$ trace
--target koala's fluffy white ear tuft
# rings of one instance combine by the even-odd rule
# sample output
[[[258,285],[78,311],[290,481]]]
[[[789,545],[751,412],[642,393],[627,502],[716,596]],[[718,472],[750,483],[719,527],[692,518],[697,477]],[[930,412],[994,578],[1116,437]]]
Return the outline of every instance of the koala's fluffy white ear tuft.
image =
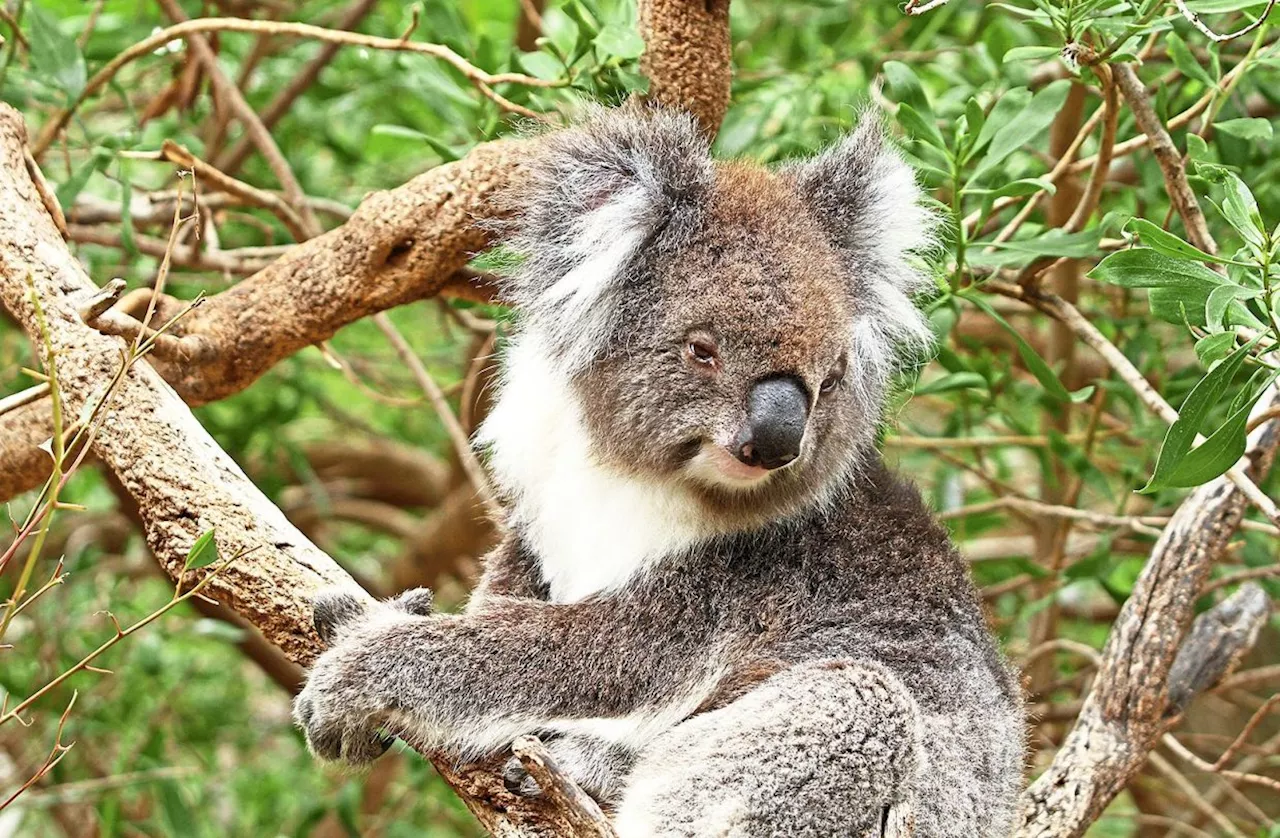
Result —
[[[788,166],[782,174],[791,178],[824,229],[844,255],[850,271],[857,314],[854,326],[854,346],[858,361],[888,377],[901,360],[921,357],[932,346],[932,332],[914,300],[934,287],[921,255],[933,246],[937,217],[922,204],[923,196],[911,168],[891,144],[877,115],[864,113],[853,133],[812,159]]]
[[[529,327],[540,330],[567,369],[574,370],[590,360],[613,328],[616,291],[628,280],[641,247],[682,207],[692,206],[708,192],[715,177],[706,141],[693,118],[675,111],[642,108],[592,109],[573,127],[544,136],[523,190],[508,197],[513,203],[511,244],[524,260],[509,280],[505,295],[520,307]]]

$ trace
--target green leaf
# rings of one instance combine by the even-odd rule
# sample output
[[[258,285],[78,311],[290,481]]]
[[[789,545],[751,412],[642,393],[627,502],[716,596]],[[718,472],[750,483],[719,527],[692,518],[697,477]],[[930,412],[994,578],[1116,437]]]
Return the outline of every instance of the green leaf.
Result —
[[[932,381],[917,386],[914,391],[915,395],[937,394],[964,389],[987,389],[988,385],[986,379],[976,372],[962,371],[944,375]]]
[[[112,159],[113,155],[109,150],[97,146],[93,151],[92,155],[73,172],[70,178],[58,186],[56,190],[56,196],[61,206],[70,208],[78,195],[86,186],[90,178],[95,172],[104,171]]]
[[[65,93],[69,100],[75,100],[83,91],[88,77],[84,58],[75,40],[63,33],[56,20],[37,6],[27,9],[32,24],[29,36],[32,67],[37,75]]]
[[[184,564],[184,569],[201,568],[215,563],[219,557],[215,537],[215,530],[211,528],[198,537],[189,551]]]
[[[1059,47],[1049,46],[1020,46],[1007,50],[1002,59],[1002,63],[1027,60],[1042,60],[1060,55]]]
[[[1070,81],[1063,79],[1051,83],[1034,95],[1020,113],[999,127],[992,139],[988,151],[974,172],[974,178],[990,170],[1019,148],[1035,139],[1049,127],[1065,101],[1071,85]]]
[[[518,54],[518,60],[524,71],[537,78],[550,81],[561,79],[564,73],[564,67],[560,61],[548,53],[544,52],[531,52]]]
[[[1026,340],[998,313],[985,301],[975,296],[965,294],[960,296],[990,316],[1005,329],[1014,339],[1019,354],[1027,368],[1036,378],[1051,397],[1064,402],[1072,401],[1078,402],[1088,398],[1093,391],[1094,387],[1088,387],[1074,393],[1067,391],[1057,376],[1044,360]]]
[[[1034,194],[1043,191],[1051,195],[1057,191],[1054,183],[1044,178],[1024,178],[1010,182],[995,190],[991,194],[993,198],[1012,197],[1021,197]]]
[[[1212,290],[1206,299],[1205,310],[1205,324],[1212,331],[1217,331],[1222,328],[1224,319],[1232,302],[1254,299],[1262,295],[1262,290],[1233,285],[1222,285]]]
[[[1164,39],[1174,66],[1186,77],[1195,79],[1210,88],[1216,87],[1215,81],[1193,55],[1191,51],[1179,35],[1171,32]]]
[[[1224,264],[1247,264],[1209,254],[1186,242],[1177,236],[1164,230],[1150,221],[1134,217],[1125,226],[1125,231],[1138,235],[1144,244],[1159,253],[1172,258]]]
[[[1198,486],[1223,474],[1244,456],[1247,446],[1247,429],[1249,414],[1269,383],[1276,378],[1277,372],[1269,373],[1262,386],[1249,388],[1247,397],[1237,399],[1227,420],[1200,445],[1188,453],[1176,470],[1168,478],[1168,486],[1187,488]]]
[[[1226,331],[1207,336],[1197,341],[1195,345],[1195,352],[1203,365],[1208,367],[1228,356],[1234,348],[1236,337],[1234,333]]]
[[[1198,382],[1186,398],[1176,420],[1170,427],[1160,449],[1153,475],[1140,492],[1149,493],[1165,487],[1189,485],[1184,482],[1173,482],[1189,453],[1196,436],[1211,410],[1221,402],[1237,373],[1257,341],[1254,340],[1236,350]],[[1213,456],[1222,456],[1221,451],[1226,450],[1223,440],[1218,440],[1214,449],[1198,457],[1189,468],[1196,474],[1206,469],[1206,462],[1215,463]]]
[[[946,148],[946,144],[938,128],[932,107],[916,75],[906,64],[896,61],[887,61],[882,69],[894,99],[902,105],[908,106],[919,125],[913,131],[917,136],[938,148]],[[900,112],[899,121],[904,120]]]
[[[1265,231],[1256,200],[1247,186],[1237,175],[1220,167],[1213,167],[1211,178],[1224,186],[1225,199],[1220,209],[1226,219],[1240,234],[1243,239],[1256,248],[1261,249],[1265,238]]]
[[[645,42],[633,27],[616,24],[608,24],[597,35],[594,40],[594,46],[605,55],[625,60],[637,59],[645,50]]]
[[[1168,256],[1149,248],[1134,248],[1112,254],[1099,263],[1088,275],[1091,279],[1129,288],[1170,288],[1203,289],[1205,296],[1215,287],[1224,283],[1225,278],[1197,262]]]
[[[1271,122],[1263,118],[1238,118],[1215,123],[1214,128],[1236,138],[1248,141],[1270,141],[1273,136],[1273,130]]]
[[[1005,92],[996,102],[987,116],[977,137],[974,148],[975,153],[979,152],[989,144],[999,129],[1003,128],[1017,114],[1023,110],[1031,100],[1032,96],[1031,92],[1024,87],[1017,87]]]
[[[912,106],[904,103],[899,105],[896,117],[898,121],[911,136],[921,140],[936,148],[946,150],[946,143],[933,121],[927,119],[916,111]]]

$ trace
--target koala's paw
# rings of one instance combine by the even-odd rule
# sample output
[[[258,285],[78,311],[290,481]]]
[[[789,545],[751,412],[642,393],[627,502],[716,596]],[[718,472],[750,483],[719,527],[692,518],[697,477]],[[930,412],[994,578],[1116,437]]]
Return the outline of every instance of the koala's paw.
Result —
[[[337,588],[320,592],[313,601],[313,626],[326,645],[331,646],[345,633],[380,610],[388,609],[412,615],[427,616],[433,612],[433,593],[427,588],[418,588],[407,590],[391,600],[380,603],[346,589]]]
[[[304,688],[295,699],[293,713],[295,723],[304,731],[310,750],[319,759],[362,765],[377,759],[390,747],[395,738],[382,730],[382,715],[372,708],[360,686],[352,684],[342,678],[330,653],[321,658]]]
[[[541,790],[537,783],[529,774],[517,757],[512,756],[508,759],[503,768],[502,775],[505,787],[509,792],[524,797],[536,797],[542,794]]]

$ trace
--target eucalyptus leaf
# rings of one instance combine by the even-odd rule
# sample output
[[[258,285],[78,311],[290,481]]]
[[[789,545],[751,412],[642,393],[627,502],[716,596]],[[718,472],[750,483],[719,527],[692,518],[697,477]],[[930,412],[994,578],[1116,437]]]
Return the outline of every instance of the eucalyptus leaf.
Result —
[[[1270,141],[1273,136],[1273,129],[1270,121],[1262,118],[1238,118],[1215,123],[1214,128],[1231,136],[1250,141]]]
[[[188,553],[184,565],[185,569],[203,568],[214,563],[219,559],[218,550],[215,538],[215,530],[211,528],[202,534],[196,539]]]
[[[1246,263],[1237,263],[1232,260],[1209,254],[1149,221],[1134,217],[1125,226],[1125,231],[1138,235],[1144,244],[1161,254],[1178,259],[1187,259],[1196,261],[1226,264],[1248,264]]]
[[[1088,274],[1089,278],[1128,288],[1178,288],[1203,290],[1205,297],[1215,287],[1224,283],[1225,278],[1196,261],[1172,257],[1159,252],[1152,248],[1134,248],[1109,255]]]
[[[31,24],[29,37],[32,68],[39,77],[66,94],[68,100],[76,100],[84,90],[87,79],[87,71],[84,58],[74,38],[63,33],[56,20],[38,6],[30,6],[27,11]]]
[[[1209,371],[1190,392],[1179,411],[1178,418],[1170,427],[1158,453],[1155,469],[1148,483],[1139,491],[1146,493],[1173,486],[1185,486],[1186,482],[1174,482],[1191,448],[1201,426],[1212,409],[1220,403],[1233,382],[1236,375],[1257,342],[1256,340],[1238,348]],[[1191,467],[1199,473],[1205,470],[1204,460],[1214,454],[1224,443],[1220,439],[1216,448],[1194,460]]]
[[[1064,104],[1071,85],[1070,81],[1063,79],[1051,83],[1033,96],[1028,104],[1014,117],[998,129],[991,140],[989,148],[974,172],[974,178],[989,171],[1019,148],[1035,139],[1048,128]]]

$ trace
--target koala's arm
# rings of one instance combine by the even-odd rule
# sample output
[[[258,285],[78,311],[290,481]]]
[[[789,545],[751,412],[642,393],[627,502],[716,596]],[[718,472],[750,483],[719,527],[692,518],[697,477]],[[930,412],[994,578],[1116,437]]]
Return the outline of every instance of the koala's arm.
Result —
[[[518,536],[508,531],[499,543],[483,558],[483,573],[467,604],[467,612],[472,613],[484,607],[486,603],[497,597],[510,597],[543,600],[547,599],[546,587],[542,582],[535,557],[526,549]]]
[[[658,624],[642,605],[618,599],[562,604],[506,598],[488,601],[482,610],[462,615],[418,615],[382,606],[358,615],[351,606],[335,645],[316,662],[294,712],[317,756],[354,762],[370,761],[385,749],[386,741],[380,730],[403,736],[416,745],[469,758],[500,750],[519,734],[540,730],[568,730],[577,725],[607,724],[636,713],[660,713],[697,695],[718,671],[712,638]]]

